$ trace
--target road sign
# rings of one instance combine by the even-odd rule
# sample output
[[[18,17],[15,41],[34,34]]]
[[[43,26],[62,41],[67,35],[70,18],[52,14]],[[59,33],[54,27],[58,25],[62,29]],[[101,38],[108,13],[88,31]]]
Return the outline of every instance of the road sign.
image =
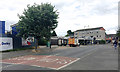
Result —
[[[0,37],[0,51],[10,50],[13,49],[13,42],[12,38],[8,37]]]

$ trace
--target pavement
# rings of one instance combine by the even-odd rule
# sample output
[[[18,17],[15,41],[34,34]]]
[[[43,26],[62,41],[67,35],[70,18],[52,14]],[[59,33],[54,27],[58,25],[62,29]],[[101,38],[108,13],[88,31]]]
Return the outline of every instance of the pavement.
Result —
[[[53,45],[52,44],[51,49],[49,47],[43,46],[38,46],[37,51],[36,53],[35,49],[30,49],[18,51],[5,52],[1,52],[3,53],[0,55],[2,55],[2,59],[6,59],[16,57],[27,55],[35,54],[39,53],[43,53],[51,51],[59,47],[57,45]]]
[[[37,54],[41,54],[49,52],[56,50],[66,49],[70,48],[74,48],[72,47],[67,46],[69,45],[65,46],[52,45],[50,50],[50,47],[42,46],[38,46],[37,51],[36,53],[35,49],[30,49],[17,51],[5,52],[0,53],[2,56],[1,58],[0,56],[1,59],[0,60],[5,59],[17,57],[21,56],[30,55]]]

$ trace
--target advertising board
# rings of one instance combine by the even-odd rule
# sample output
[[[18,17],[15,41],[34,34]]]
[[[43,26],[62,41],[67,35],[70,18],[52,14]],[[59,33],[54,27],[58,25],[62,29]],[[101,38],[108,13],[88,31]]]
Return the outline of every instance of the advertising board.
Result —
[[[10,50],[13,49],[13,42],[12,38],[8,37],[0,37],[0,51]]]
[[[34,43],[34,37],[28,37],[27,39],[23,39],[22,37],[22,46],[31,45]]]

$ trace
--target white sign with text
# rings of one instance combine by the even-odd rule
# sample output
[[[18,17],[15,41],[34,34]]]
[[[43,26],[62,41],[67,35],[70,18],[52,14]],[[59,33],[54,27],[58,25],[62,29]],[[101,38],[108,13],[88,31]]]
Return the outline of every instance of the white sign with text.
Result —
[[[12,38],[8,37],[0,37],[0,51],[10,50],[13,49],[13,42]]]

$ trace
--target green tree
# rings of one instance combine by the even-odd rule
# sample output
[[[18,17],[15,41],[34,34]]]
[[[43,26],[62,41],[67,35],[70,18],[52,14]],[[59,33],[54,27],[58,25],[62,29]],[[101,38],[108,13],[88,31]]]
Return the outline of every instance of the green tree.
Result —
[[[54,31],[53,30],[52,36],[57,36],[56,32]]]
[[[51,32],[57,27],[58,23],[57,18],[58,20],[58,14],[57,10],[53,9],[56,7],[48,3],[41,3],[41,5],[35,4],[31,6],[29,5],[28,4],[27,9],[24,9],[24,11],[22,15],[18,15],[20,20],[19,20],[18,24],[17,29],[19,32],[18,31],[18,36],[22,36],[22,37],[26,38],[30,36],[34,37],[36,40],[36,41],[40,38],[45,38],[43,39],[49,40],[51,36]],[[36,43],[36,48],[34,49],[37,49],[37,45]]]
[[[68,29],[66,37],[72,35],[74,35],[74,31],[73,33],[70,29],[69,31]]]
[[[119,37],[120,40],[120,27],[117,32],[117,36]]]

